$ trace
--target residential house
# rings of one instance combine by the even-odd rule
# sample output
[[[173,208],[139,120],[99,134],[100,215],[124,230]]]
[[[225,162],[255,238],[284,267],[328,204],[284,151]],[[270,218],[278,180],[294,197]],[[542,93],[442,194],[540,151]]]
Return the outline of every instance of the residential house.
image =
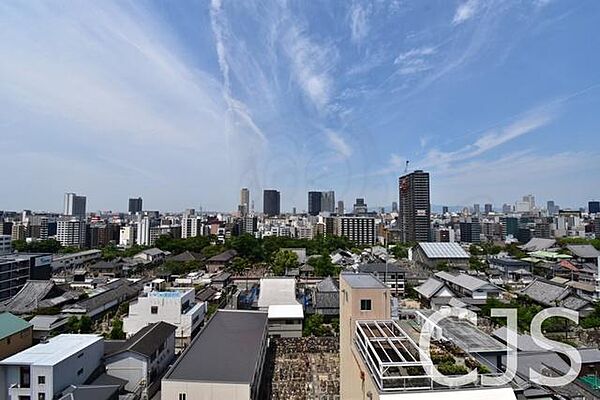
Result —
[[[304,317],[303,307],[296,298],[296,283],[295,279],[289,278],[261,278],[260,283],[258,305],[259,310],[268,312],[269,334],[272,337],[302,337],[302,324]]]
[[[32,329],[32,325],[26,321],[8,312],[0,313],[0,360],[13,355],[31,346],[33,334]]]
[[[206,267],[208,272],[213,273],[220,271],[226,268],[230,265],[232,261],[237,255],[236,250],[231,249],[223,252],[210,258],[206,262]]]
[[[332,277],[328,277],[317,283],[313,292],[313,308],[315,314],[320,314],[326,317],[339,316],[339,288],[337,282]]]

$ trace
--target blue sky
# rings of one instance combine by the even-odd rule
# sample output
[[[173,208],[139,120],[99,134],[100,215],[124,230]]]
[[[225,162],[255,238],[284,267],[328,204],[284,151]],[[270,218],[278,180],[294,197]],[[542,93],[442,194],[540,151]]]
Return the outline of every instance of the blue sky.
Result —
[[[432,203],[453,205],[512,202],[531,191],[541,202],[552,198],[560,205],[577,207],[600,195],[600,150],[598,145],[600,114],[600,2],[543,0],[531,1],[224,1],[9,1],[0,1],[0,145],[6,174],[0,199],[0,209],[60,209],[65,190],[88,195],[88,210],[125,210],[127,197],[142,195],[147,209],[180,210],[189,206],[232,211],[239,200],[239,188],[249,186],[257,209],[261,207],[261,189],[276,188],[282,192],[282,209],[306,209],[306,191],[331,189],[350,206],[356,197],[364,197],[370,206],[388,205],[397,198],[397,179],[410,159],[410,168],[432,172]]]

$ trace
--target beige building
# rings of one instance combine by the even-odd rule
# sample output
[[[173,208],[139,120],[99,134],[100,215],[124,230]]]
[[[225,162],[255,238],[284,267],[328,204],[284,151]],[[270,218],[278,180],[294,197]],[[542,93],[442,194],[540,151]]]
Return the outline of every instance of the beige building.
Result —
[[[22,351],[32,346],[33,326],[26,321],[7,312],[0,313],[0,360],[4,359]]]
[[[451,389],[436,383],[425,372],[425,367],[432,363],[422,356],[422,350],[399,322],[391,319],[391,293],[384,283],[372,275],[363,273],[353,274],[340,274],[340,397],[345,400],[469,400],[473,399],[502,400],[516,400],[515,395],[510,387],[482,387],[479,380],[468,387]]]

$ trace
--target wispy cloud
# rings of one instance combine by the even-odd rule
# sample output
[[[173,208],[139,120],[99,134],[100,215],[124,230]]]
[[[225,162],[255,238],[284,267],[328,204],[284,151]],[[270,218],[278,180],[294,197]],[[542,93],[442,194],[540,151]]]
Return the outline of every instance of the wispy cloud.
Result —
[[[402,75],[407,75],[425,71],[431,68],[428,57],[436,53],[436,48],[429,46],[424,47],[414,48],[398,55],[394,61],[394,64],[399,66],[398,73]]]
[[[458,25],[463,23],[472,18],[476,13],[478,9],[479,5],[479,0],[466,0],[459,5],[455,12],[452,22],[453,25]]]
[[[350,20],[351,38],[353,42],[357,43],[363,40],[368,35],[369,29],[369,24],[368,17],[371,9],[360,4],[356,3],[351,6],[350,13]]]
[[[332,149],[338,153],[341,157],[346,158],[350,157],[353,152],[351,147],[344,139],[340,134],[332,130],[326,130],[326,135],[328,139],[330,145]]]

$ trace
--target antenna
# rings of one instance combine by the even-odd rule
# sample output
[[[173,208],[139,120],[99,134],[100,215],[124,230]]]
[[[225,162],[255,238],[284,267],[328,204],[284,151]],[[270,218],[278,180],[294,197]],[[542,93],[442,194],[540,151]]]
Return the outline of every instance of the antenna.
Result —
[[[406,160],[404,173],[407,173],[409,165],[410,160],[409,162],[409,160]]]

